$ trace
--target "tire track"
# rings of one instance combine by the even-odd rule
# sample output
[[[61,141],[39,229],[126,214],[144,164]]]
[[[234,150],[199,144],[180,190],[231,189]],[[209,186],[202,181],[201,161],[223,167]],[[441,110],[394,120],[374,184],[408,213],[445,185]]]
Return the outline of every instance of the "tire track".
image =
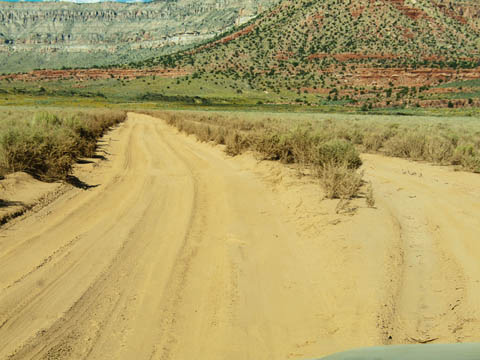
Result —
[[[463,326],[469,316],[464,305],[468,297],[466,290],[471,285],[467,281],[464,267],[460,265],[461,261],[452,250],[449,243],[452,239],[448,240],[442,230],[445,219],[457,219],[459,214],[452,210],[451,200],[443,200],[448,193],[441,184],[432,185],[427,173],[419,171],[409,171],[396,167],[394,162],[398,161],[405,166],[417,167],[425,171],[431,170],[428,165],[414,164],[398,159],[383,159],[375,156],[375,163],[371,162],[372,170],[367,175],[373,183],[381,202],[380,206],[389,212],[394,222],[398,224],[398,239],[392,242],[390,257],[400,259],[392,262],[398,265],[389,271],[389,295],[390,299],[382,325],[389,330],[384,335],[384,344],[403,343],[456,342],[465,340],[465,336],[461,334]],[[475,234],[455,226],[456,232],[461,231],[464,237],[459,236],[458,241],[468,241],[475,238]],[[461,200],[464,196],[461,191],[458,194]],[[451,189],[457,193],[459,189]]]

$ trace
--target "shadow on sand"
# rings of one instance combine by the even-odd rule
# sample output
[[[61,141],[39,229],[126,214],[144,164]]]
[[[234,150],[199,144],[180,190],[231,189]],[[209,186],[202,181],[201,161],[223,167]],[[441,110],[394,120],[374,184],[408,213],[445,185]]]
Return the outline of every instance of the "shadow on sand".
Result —
[[[19,201],[11,201],[0,199],[0,208],[3,208],[13,206],[20,206],[24,205],[24,203]]]
[[[69,175],[68,177],[67,175],[66,182],[69,184],[75,187],[81,189],[86,190],[97,187],[101,184],[99,184],[91,185],[84,182],[77,177],[72,175]]]

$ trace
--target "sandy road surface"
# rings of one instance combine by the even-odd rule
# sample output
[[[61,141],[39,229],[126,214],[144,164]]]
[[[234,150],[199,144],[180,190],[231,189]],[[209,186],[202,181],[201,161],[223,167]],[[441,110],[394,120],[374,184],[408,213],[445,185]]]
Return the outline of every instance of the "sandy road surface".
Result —
[[[390,332],[396,342],[480,342],[480,178],[479,174],[457,173],[448,169],[401,160],[370,155],[365,155],[367,178],[372,181],[377,193],[378,207],[393,219],[397,235],[390,245],[391,258],[396,259],[397,269],[391,271],[391,305]]]
[[[72,190],[39,211],[8,225],[0,231],[0,359],[306,359],[357,346],[426,341],[480,341],[480,194],[480,176],[375,156],[366,156],[366,174],[376,189],[377,209],[364,208],[362,198],[352,203],[353,210],[337,215],[334,201],[321,201],[318,185],[296,178],[278,164],[257,163],[247,156],[229,160],[220,150],[178,134],[159,120],[131,113],[127,122],[107,136],[109,159],[81,179],[95,186],[87,191]]]

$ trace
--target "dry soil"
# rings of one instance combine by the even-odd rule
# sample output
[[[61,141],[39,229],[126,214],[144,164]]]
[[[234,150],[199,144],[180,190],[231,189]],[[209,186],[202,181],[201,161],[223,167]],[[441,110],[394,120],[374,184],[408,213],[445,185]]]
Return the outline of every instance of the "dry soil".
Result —
[[[93,186],[87,190],[73,189],[63,192],[51,203],[0,227],[0,359],[269,359],[301,359],[317,357],[359,346],[430,342],[480,342],[480,175],[375,155],[364,155],[365,176],[373,185],[377,208],[368,208],[362,198],[343,204],[322,198],[320,187],[309,177],[298,177],[296,171],[275,163],[258,162],[249,154],[229,159],[220,149],[179,134],[160,120],[131,113],[126,123],[107,135],[102,146],[108,160],[84,166],[78,172],[80,179]]]

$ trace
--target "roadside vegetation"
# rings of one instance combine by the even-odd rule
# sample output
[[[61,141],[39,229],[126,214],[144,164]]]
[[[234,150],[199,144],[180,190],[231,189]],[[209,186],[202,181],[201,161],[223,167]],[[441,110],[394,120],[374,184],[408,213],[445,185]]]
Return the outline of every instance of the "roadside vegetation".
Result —
[[[362,164],[359,154],[363,152],[377,153],[419,161],[426,161],[439,165],[452,165],[461,170],[480,173],[480,123],[479,119],[453,118],[382,116],[362,116],[334,114],[277,114],[210,112],[170,111],[151,111],[150,114],[163,119],[186,134],[195,134],[200,141],[225,145],[225,152],[233,156],[249,151],[254,151],[261,159],[278,161],[298,166],[306,173],[318,178],[325,192],[326,197],[347,199],[357,196],[361,191],[367,199],[372,192],[371,185],[364,183],[359,169]]]
[[[356,196],[363,184],[362,175],[357,170],[362,164],[359,154],[353,143],[339,138],[332,137],[325,133],[312,132],[306,127],[290,128],[272,119],[256,120],[229,117],[213,114],[200,115],[191,113],[171,112],[150,112],[150,114],[166,120],[168,124],[187,134],[194,134],[201,141],[225,145],[225,152],[233,157],[248,151],[252,151],[265,160],[279,161],[286,164],[296,164],[303,170],[318,178],[324,189],[326,197],[348,199]]]
[[[92,157],[95,153],[98,139],[111,127],[123,121],[126,117],[126,113],[122,111],[94,110],[75,111],[55,110],[44,111],[22,110],[7,110],[0,112],[0,176],[13,172],[22,171],[44,181],[66,180],[71,172],[73,164],[83,157]]]

